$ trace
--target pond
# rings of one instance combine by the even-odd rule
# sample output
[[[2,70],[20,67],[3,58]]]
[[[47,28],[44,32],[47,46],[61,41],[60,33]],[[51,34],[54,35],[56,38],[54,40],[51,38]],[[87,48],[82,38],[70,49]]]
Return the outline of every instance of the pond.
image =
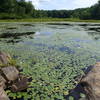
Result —
[[[47,22],[45,23],[0,23],[0,50],[3,51],[10,53],[17,62],[23,69],[23,73],[32,76],[33,80],[31,83],[32,88],[30,89],[31,93],[31,100],[64,100],[69,91],[70,90],[74,88],[77,82],[74,77],[84,74],[84,69],[85,69],[96,62],[96,61],[100,61],[100,24],[98,23],[86,23],[66,22]]]

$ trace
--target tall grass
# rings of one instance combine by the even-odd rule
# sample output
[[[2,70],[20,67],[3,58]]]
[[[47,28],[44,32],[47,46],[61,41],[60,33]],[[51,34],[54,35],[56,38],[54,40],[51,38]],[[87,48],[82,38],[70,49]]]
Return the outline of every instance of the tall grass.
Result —
[[[70,18],[32,18],[28,19],[8,19],[2,20],[1,18],[0,22],[55,22],[53,21],[58,22],[63,22],[61,21],[69,22],[67,21],[74,22],[95,22],[100,23],[100,20],[83,20]]]

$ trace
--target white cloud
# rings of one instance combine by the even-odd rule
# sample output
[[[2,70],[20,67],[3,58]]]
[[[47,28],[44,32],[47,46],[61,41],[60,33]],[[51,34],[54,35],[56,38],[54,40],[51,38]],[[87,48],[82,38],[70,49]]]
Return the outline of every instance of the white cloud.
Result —
[[[78,8],[89,7],[94,4],[98,2],[98,0],[26,0],[28,1],[32,1],[32,2],[36,9],[73,9]]]
[[[74,0],[73,3],[76,7],[77,5],[77,8],[79,8],[82,7],[80,8],[84,7],[88,7],[98,2],[98,0]]]
[[[41,0],[25,0],[28,1],[32,1],[32,2],[36,9],[37,8],[39,7],[39,1]]]
[[[40,9],[39,8],[42,2],[50,2],[52,0],[31,0],[29,1],[33,1],[32,2],[36,9]],[[28,1],[30,0],[28,0],[26,0]]]

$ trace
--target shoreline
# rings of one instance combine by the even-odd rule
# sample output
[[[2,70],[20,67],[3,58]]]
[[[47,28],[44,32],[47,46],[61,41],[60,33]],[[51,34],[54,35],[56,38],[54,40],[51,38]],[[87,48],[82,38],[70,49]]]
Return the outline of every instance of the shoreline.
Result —
[[[100,23],[100,20],[85,20],[75,19],[61,18],[33,18],[31,19],[0,19],[0,23],[3,22],[84,22],[87,23],[85,22],[89,23],[87,22],[92,23]]]

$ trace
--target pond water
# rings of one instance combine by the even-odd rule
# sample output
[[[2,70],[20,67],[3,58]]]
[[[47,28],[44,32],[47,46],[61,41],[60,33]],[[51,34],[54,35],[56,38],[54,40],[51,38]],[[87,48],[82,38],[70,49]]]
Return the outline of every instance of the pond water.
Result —
[[[71,89],[75,87],[75,82],[76,84],[75,77],[82,74],[83,74],[83,69],[85,69],[89,66],[93,64],[97,61],[100,61],[100,24],[98,23],[88,23],[60,22],[61,23],[56,22],[48,23],[50,22],[46,23],[0,23],[0,49],[1,51],[5,51],[9,53],[16,59],[18,64],[23,67],[23,73],[30,75],[31,75],[34,80],[32,83],[33,88],[34,87],[32,91],[34,96],[33,100],[35,100],[37,94],[40,96],[40,95],[41,94],[45,94],[43,98],[57,98],[57,95],[62,95],[58,98],[63,97],[63,95],[67,95],[66,93]],[[39,91],[40,93],[39,93],[35,94],[34,91]],[[41,92],[44,90],[43,89],[45,90],[45,92]]]

